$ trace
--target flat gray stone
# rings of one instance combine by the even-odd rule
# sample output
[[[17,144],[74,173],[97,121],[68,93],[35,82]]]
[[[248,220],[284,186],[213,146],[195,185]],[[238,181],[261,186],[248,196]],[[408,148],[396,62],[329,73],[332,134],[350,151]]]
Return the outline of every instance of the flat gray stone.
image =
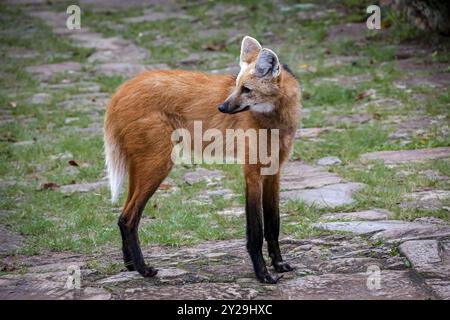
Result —
[[[433,264],[442,262],[439,252],[439,244],[437,240],[414,240],[410,241],[407,241],[401,244],[399,247],[400,252],[406,256],[411,263],[414,268],[419,269]]]
[[[82,67],[80,63],[76,62],[63,62],[65,63],[49,64],[44,65],[30,66],[25,68],[26,71],[33,75],[36,80],[47,82],[53,79],[56,74],[66,73],[73,74],[80,71]]]
[[[33,140],[26,140],[24,141],[19,141],[12,144],[14,146],[19,146],[17,147],[24,146],[29,146],[34,144],[36,142]]]
[[[22,181],[12,180],[1,180],[0,178],[0,189],[4,189],[12,187],[22,187],[27,185]]]
[[[59,153],[55,155],[51,155],[49,158],[53,161],[68,160],[72,160],[73,158],[73,154],[71,152],[65,151],[66,152]]]
[[[219,215],[227,217],[237,217],[245,215],[245,209],[242,207],[237,207],[235,208],[228,208],[217,212]]]
[[[97,181],[99,182],[86,183],[67,185],[62,186],[58,189],[62,192],[66,194],[71,194],[77,192],[88,192],[98,190],[109,185],[107,181]]]
[[[437,181],[441,181],[450,180],[450,177],[443,175],[442,175],[438,172],[434,170],[426,170],[419,172],[422,175],[431,180]]]
[[[136,300],[148,299],[165,300],[169,299],[182,300],[200,300],[223,299],[251,299],[256,297],[258,293],[256,289],[243,287],[238,284],[230,283],[206,283],[187,283],[182,285],[150,286],[143,288],[130,288],[125,290],[124,295],[124,299],[129,300]]]
[[[369,122],[372,119],[370,115],[366,114],[352,114],[350,115],[342,115],[329,117],[328,121],[326,121],[330,124],[336,125],[349,124],[361,124]]]
[[[372,209],[369,210],[354,212],[331,213],[322,215],[320,220],[350,220],[354,221],[363,220],[372,221],[389,219],[392,214],[388,211],[383,209]]]
[[[411,200],[401,202],[400,207],[415,208],[423,210],[434,211],[440,210],[444,205],[445,200],[450,199],[450,191],[446,190],[427,190],[425,191],[421,191],[415,192],[406,196],[405,198],[409,198]]]
[[[131,77],[136,75],[146,70],[145,66],[140,64],[132,63],[102,63],[104,64],[99,64],[95,66],[94,74],[99,75],[111,76],[118,75],[125,77]]]
[[[80,0],[79,2],[83,5],[91,7],[96,11],[108,11],[122,9],[128,9],[131,7],[142,7],[150,5],[148,4],[157,5],[161,5],[166,4],[173,5],[172,1],[168,0],[150,0],[152,1],[144,0],[129,0],[125,2],[121,0]]]
[[[98,115],[99,112],[103,112],[107,105],[110,98],[110,94],[102,93],[85,93],[81,94],[71,95],[68,99],[58,104],[59,107],[70,110],[74,110],[88,113]]]
[[[335,25],[329,30],[327,38],[328,41],[338,41],[346,39],[351,40],[358,42],[364,40],[369,31],[365,23],[343,23],[345,24]]]
[[[315,189],[296,190],[288,191],[282,191],[280,194],[280,198],[284,200],[292,200],[303,201],[310,205],[314,205],[318,207],[335,207],[353,203],[352,195],[357,191],[364,187],[364,185],[360,183],[339,183],[335,184],[329,185]]]
[[[204,38],[215,38],[222,35],[225,36],[229,38],[234,36],[237,35],[242,32],[241,30],[233,28],[217,28],[211,29],[210,28],[206,29],[200,30],[196,33],[199,37]]]
[[[219,189],[215,190],[207,190],[205,191],[205,195],[210,196],[218,196],[222,197],[226,199],[229,199],[236,195],[234,193],[231,189]]]
[[[101,284],[119,283],[122,282],[136,280],[142,279],[142,277],[137,271],[133,271],[127,272],[125,271],[100,280],[96,283]]]
[[[166,64],[152,65],[142,65],[142,64],[127,62],[129,63],[119,63],[107,63],[96,65],[94,73],[98,75],[105,75],[107,76],[120,75],[124,77],[131,77],[136,75],[142,72],[150,70],[165,69],[170,68]]]
[[[440,241],[432,239],[433,240],[424,240],[408,241],[400,245],[400,252],[406,256],[416,270],[427,278],[435,277],[450,280],[450,243],[448,239],[440,240]]]
[[[1,115],[0,118],[0,124],[5,124],[12,123],[16,121],[15,117],[14,117],[11,115]]]
[[[301,300],[306,299],[321,300],[325,299],[338,300],[381,300],[390,299],[395,300],[404,299],[409,300],[413,299],[420,300],[432,298],[432,295],[421,289],[420,285],[409,278],[407,271],[401,271],[381,270],[379,287],[370,284],[369,273],[336,274],[312,275],[298,278],[280,283],[276,285],[271,295],[264,297],[266,299],[280,299]]]
[[[189,273],[187,271],[179,268],[161,268],[163,269],[158,269],[157,277],[162,278],[173,278],[182,276]]]
[[[339,66],[345,65],[349,66],[356,62],[360,60],[360,56],[333,56],[329,58],[328,58],[323,61],[323,66],[326,68],[331,68]]]
[[[187,172],[184,176],[184,181],[190,185],[201,182],[210,182],[223,180],[224,176],[222,172],[218,170],[210,170],[199,167],[198,167],[194,170],[196,171]]]
[[[52,95],[51,95],[47,93],[38,93],[33,95],[30,101],[33,104],[46,104],[50,103],[52,99]]]
[[[128,23],[133,24],[152,21],[159,21],[171,19],[192,19],[192,17],[188,15],[178,12],[157,12],[153,10],[145,10],[143,16],[132,17],[123,19],[124,22]]]
[[[281,190],[288,191],[323,187],[328,185],[337,184],[345,182],[339,175],[332,173],[321,167],[309,165],[299,161],[286,162],[282,169],[281,180]]]
[[[400,140],[400,143],[405,143],[411,140],[416,135],[420,136],[429,134],[432,131],[437,129],[439,133],[444,134],[442,135],[448,134],[450,130],[446,119],[439,116],[434,116],[420,115],[418,116],[410,117],[402,116],[392,116],[387,119],[392,121],[395,125],[395,131],[389,135],[389,138],[393,140]]]
[[[94,82],[86,81],[79,81],[81,82],[67,83],[49,84],[45,83],[41,84],[41,87],[45,89],[53,92],[54,91],[58,92],[59,91],[63,91],[69,89],[77,89],[77,91],[82,92],[99,92],[101,89],[100,85]]]
[[[411,222],[395,220],[388,220],[386,221],[358,221],[336,222],[327,222],[314,224],[313,227],[317,229],[331,231],[339,231],[348,232],[360,235],[370,235],[372,239],[403,241],[415,239],[441,237],[446,236],[450,236],[450,226],[441,226],[434,224]]]
[[[342,162],[339,158],[335,157],[323,157],[325,158],[320,158],[317,162],[317,164],[321,166],[325,166],[338,165],[342,163]]]
[[[68,124],[79,121],[80,120],[79,117],[67,117],[64,122],[66,123],[64,124]]]
[[[428,216],[424,216],[426,217],[421,217],[414,219],[414,222],[423,223],[433,224],[442,225],[449,225],[449,223],[439,218]]]
[[[5,217],[7,217],[14,213],[14,211],[10,210],[0,210],[0,218]]]
[[[432,148],[411,150],[393,151],[384,151],[368,153],[364,154],[360,156],[361,161],[365,162],[373,160],[382,160],[386,164],[391,164],[408,163],[447,158],[450,158],[450,147],[441,147],[437,148]]]
[[[347,182],[335,173],[331,173],[321,166],[314,166],[308,165],[300,161],[291,161],[286,163],[282,169],[281,182],[281,189],[280,198],[283,200],[298,200],[321,207],[333,207],[353,203],[352,197],[353,193],[365,186],[359,183]]]
[[[57,12],[56,11],[36,10],[31,7],[27,8],[27,13],[32,16],[38,18],[42,19],[46,24],[52,28],[53,33],[60,35],[67,35],[69,36],[75,33],[80,33],[85,32],[86,28],[85,26],[80,30],[72,30],[68,29],[66,25],[67,15],[65,11],[61,11]]]
[[[133,43],[117,37],[105,38],[99,34],[90,32],[86,33],[76,34],[70,37],[82,47],[95,49],[95,52],[88,58],[88,62],[109,63],[115,62],[120,63],[128,62],[133,63],[137,63],[144,60],[149,56],[149,52],[147,50],[137,46]]]
[[[304,138],[309,139],[317,138],[318,137],[323,133],[327,132],[331,129],[327,128],[301,128],[296,131],[295,138],[298,139]]]
[[[229,74],[234,75],[238,74],[240,69],[239,66],[233,65],[229,66],[227,66],[223,68],[217,69],[212,69],[208,71],[209,73],[216,74]]]
[[[446,279],[434,278],[432,279],[427,279],[425,280],[425,284],[430,287],[433,291],[440,299],[449,300],[450,300],[450,280]]]
[[[108,266],[113,261],[122,264],[122,254],[119,248],[91,255],[63,253],[51,253],[41,256],[15,256],[6,261],[6,267],[17,265],[26,267],[26,273],[4,273],[0,275],[0,297],[12,299],[26,298],[59,299],[88,299],[87,293],[98,298],[109,298],[108,292],[115,298],[128,299],[299,299],[303,298],[322,299],[360,299],[429,298],[433,296],[418,278],[411,275],[411,271],[402,263],[402,259],[391,255],[392,246],[384,243],[375,246],[358,236],[333,235],[301,240],[282,238],[280,244],[286,261],[296,267],[296,271],[285,274],[283,279],[275,286],[262,286],[255,278],[244,240],[207,241],[196,245],[173,248],[165,246],[143,246],[143,254],[148,262],[159,270],[158,275],[152,279],[144,279],[136,272],[122,272],[112,275],[102,275],[101,269],[97,270],[86,269],[92,259],[102,266]],[[103,290],[98,292],[68,292],[64,287],[67,277],[67,266],[78,265],[81,270],[81,288],[99,288]],[[368,267],[380,267],[380,288],[372,288],[368,285],[370,273]]]
[[[23,237],[20,235],[10,230],[3,225],[0,224],[0,244],[1,242],[0,251],[0,256],[8,255],[13,253],[22,247]]]
[[[38,5],[43,4],[47,1],[45,0],[6,0],[5,3],[19,5],[17,4],[26,5]]]
[[[69,276],[68,270],[63,271],[41,272],[36,272],[21,274],[10,274],[3,276],[0,280],[0,298],[8,300],[20,299],[31,300],[71,300],[75,299],[80,300],[107,300],[111,299],[111,295],[106,289],[102,288],[94,287],[83,285],[83,277],[81,277],[80,289],[70,289],[65,286]]]
[[[447,241],[440,242],[436,240],[415,240],[411,241],[406,241],[399,246],[400,251],[410,262],[415,271],[425,278],[425,282],[441,299],[450,299],[450,243]]]
[[[217,51],[202,51],[200,52],[193,52],[183,59],[178,62],[178,65],[183,67],[186,66],[195,66],[202,65],[206,63],[208,64],[210,69],[216,69],[223,68],[223,60],[233,61],[233,57],[229,53]],[[219,71],[214,73],[220,73]]]
[[[118,37],[113,37],[105,38],[101,34],[90,31],[85,25],[81,30],[70,30],[66,28],[66,23],[67,15],[65,12],[43,11],[29,10],[28,13],[33,16],[40,18],[51,27],[54,33],[64,35],[69,39],[73,41],[76,46],[93,49],[96,51],[88,58],[88,62],[101,62],[105,63],[114,62],[122,63],[126,62],[135,63],[141,62],[149,56],[149,53],[146,49],[139,47],[132,42]]]
[[[343,86],[355,86],[358,84],[372,80],[372,75],[368,74],[363,74],[347,76],[345,75],[340,74],[330,77],[319,77],[312,81],[316,85],[321,85],[325,84],[334,83]],[[327,119],[329,123],[337,124],[348,123],[363,123],[368,121],[372,118],[368,115],[360,114],[354,114],[356,115],[333,116]],[[315,71],[313,68],[312,70],[314,73]]]

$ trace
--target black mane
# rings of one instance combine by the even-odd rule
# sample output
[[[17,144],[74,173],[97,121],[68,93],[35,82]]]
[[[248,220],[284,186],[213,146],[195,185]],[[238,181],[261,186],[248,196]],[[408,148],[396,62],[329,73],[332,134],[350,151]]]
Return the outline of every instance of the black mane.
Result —
[[[283,69],[284,69],[291,75],[296,79],[298,80],[298,78],[296,74],[294,74],[294,73],[287,64],[283,64]]]

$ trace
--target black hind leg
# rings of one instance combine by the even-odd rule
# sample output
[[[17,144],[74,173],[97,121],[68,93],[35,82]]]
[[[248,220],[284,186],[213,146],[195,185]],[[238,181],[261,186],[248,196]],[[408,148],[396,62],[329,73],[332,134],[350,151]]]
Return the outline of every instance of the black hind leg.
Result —
[[[126,228],[122,222],[121,224],[120,218],[118,224],[118,225],[120,229],[122,240],[122,248],[124,264],[128,271],[134,271],[136,270],[134,266],[132,256],[130,251],[129,248],[126,235]]]

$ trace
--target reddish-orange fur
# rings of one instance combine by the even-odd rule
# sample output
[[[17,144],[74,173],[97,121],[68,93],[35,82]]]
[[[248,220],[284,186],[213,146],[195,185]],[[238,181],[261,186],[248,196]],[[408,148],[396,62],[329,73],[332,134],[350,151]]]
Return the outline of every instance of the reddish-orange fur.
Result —
[[[277,96],[273,98],[275,102],[275,111],[269,114],[248,111],[234,114],[226,114],[219,112],[217,107],[225,101],[236,87],[236,79],[228,75],[212,75],[199,72],[176,70],[146,72],[123,84],[113,96],[106,113],[104,126],[106,143],[114,143],[124,159],[129,179],[128,194],[121,217],[123,224],[121,228],[122,236],[130,230],[132,234],[124,237],[124,246],[137,239],[137,227],[145,204],[171,170],[172,166],[171,155],[173,144],[170,136],[176,128],[186,128],[192,132],[194,121],[202,121],[203,130],[214,127],[225,133],[225,129],[280,129],[280,165],[287,159],[292,145],[299,117],[299,87],[295,78],[283,68],[275,83],[278,87]],[[273,176],[261,176],[260,172],[261,164],[244,164],[244,171],[248,201],[247,206],[263,202],[269,212],[278,210],[279,173]],[[124,249],[125,261],[128,255],[139,255],[141,252],[130,252]],[[261,224],[260,218],[256,217],[251,223]],[[270,217],[264,216],[265,223],[270,223]],[[135,266],[142,274],[143,265]],[[262,192],[274,194],[263,198]],[[241,82],[252,75],[244,75]],[[152,275],[157,272],[152,270],[146,275]]]

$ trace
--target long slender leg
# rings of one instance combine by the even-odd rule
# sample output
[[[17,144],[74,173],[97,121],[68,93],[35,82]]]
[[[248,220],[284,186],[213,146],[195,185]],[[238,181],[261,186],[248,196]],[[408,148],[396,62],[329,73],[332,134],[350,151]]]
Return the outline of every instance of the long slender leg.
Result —
[[[130,270],[136,270],[145,277],[150,277],[156,275],[157,270],[146,265],[141,251],[138,234],[138,228],[142,213],[148,200],[158,188],[160,184],[170,171],[171,167],[171,163],[167,162],[165,158],[160,159],[147,159],[147,161],[141,161],[140,166],[132,165],[129,172],[130,178],[130,184],[134,184],[129,188],[133,193],[129,198],[119,219],[118,224],[122,235],[124,260],[126,267]]]
[[[135,269],[131,252],[129,248],[127,237],[127,233],[126,226],[125,227],[126,222],[121,220],[119,219],[118,225],[121,233],[122,241],[122,249],[124,264],[128,271],[135,271]]]
[[[265,283],[276,283],[278,279],[274,279],[268,271],[262,254],[263,236],[262,207],[261,190],[262,192],[261,178],[258,171],[252,170],[247,167],[245,171],[246,185],[246,208],[247,230],[247,249],[251,258],[256,276],[259,281]]]
[[[283,272],[292,271],[293,269],[288,263],[284,262],[282,258],[278,240],[280,227],[279,204],[279,193],[280,175],[279,174],[268,176],[264,176],[263,185],[263,200],[264,222],[264,236],[267,242],[269,255],[272,261],[272,264],[277,272]]]
[[[131,253],[129,249],[129,247],[127,239],[127,230],[125,225],[125,221],[122,221],[122,224],[120,218],[118,224],[120,230],[122,241],[122,248],[124,263],[125,267],[130,271],[135,271],[135,270]],[[125,203],[126,203],[124,210],[126,209],[128,203],[130,203],[132,199],[132,195],[134,194],[134,186],[136,182],[134,181],[133,180],[133,176],[129,176],[129,187],[127,199]]]

